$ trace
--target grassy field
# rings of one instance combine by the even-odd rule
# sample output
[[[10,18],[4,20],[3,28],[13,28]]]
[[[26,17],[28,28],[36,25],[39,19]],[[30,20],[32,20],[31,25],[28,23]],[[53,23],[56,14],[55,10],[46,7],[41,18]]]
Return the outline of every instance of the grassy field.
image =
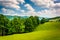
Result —
[[[60,30],[60,22],[46,22],[48,23],[41,24],[34,30],[36,31],[38,31],[41,30],[39,31],[44,30]]]
[[[44,24],[40,24],[36,29],[34,32],[22,34],[17,34],[6,36],[0,36],[0,40],[60,40],[60,29],[59,31],[60,27],[60,22],[48,22]]]

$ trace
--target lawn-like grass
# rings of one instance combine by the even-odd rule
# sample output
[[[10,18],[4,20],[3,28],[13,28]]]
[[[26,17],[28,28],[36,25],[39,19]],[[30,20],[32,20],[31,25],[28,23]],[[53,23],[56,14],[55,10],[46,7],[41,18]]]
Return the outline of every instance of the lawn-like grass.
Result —
[[[29,33],[21,34],[17,34],[6,36],[0,36],[0,40],[60,40],[60,29],[59,31],[60,26],[60,22],[48,22],[46,23],[41,25],[41,23],[36,29],[36,31]],[[49,30],[48,31],[48,29],[49,29]]]

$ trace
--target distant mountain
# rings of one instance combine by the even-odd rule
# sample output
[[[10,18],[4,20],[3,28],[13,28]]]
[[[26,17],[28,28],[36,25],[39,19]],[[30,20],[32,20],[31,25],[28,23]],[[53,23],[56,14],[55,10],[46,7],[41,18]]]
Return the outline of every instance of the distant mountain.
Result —
[[[59,19],[60,17],[59,15],[58,17],[50,18],[49,17],[50,21],[52,19]]]
[[[52,18],[54,19],[56,19],[60,18],[60,16],[56,17]]]
[[[5,15],[8,19],[12,20],[15,16]],[[29,17],[27,16],[17,16],[15,17],[27,18]]]
[[[60,20],[60,16],[52,18],[47,18],[48,21],[56,21]]]
[[[13,19],[14,17],[15,16],[11,16],[5,15],[8,19]]]
[[[60,18],[60,16],[52,18],[44,18],[47,20],[58,19]],[[8,19],[12,20],[15,16],[5,15]],[[30,16],[16,16],[19,17],[24,18],[28,18]],[[45,17],[39,17],[40,20]]]

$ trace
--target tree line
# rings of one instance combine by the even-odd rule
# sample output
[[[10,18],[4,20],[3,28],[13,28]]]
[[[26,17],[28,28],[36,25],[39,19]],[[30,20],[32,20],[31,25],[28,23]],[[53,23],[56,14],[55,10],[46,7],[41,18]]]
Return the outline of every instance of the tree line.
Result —
[[[1,36],[5,35],[9,35],[19,33],[25,33],[34,31],[35,28],[40,24],[44,23],[45,21],[44,17],[42,20],[39,20],[39,17],[35,16],[31,16],[27,18],[25,18],[25,19],[17,16],[13,16],[15,17],[11,20],[10,20],[5,16],[1,14],[0,15],[0,35],[3,35]]]

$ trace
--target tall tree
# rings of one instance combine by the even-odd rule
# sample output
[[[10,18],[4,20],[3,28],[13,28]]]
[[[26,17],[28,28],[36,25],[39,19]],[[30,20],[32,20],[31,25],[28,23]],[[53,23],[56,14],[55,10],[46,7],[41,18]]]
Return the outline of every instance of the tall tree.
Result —
[[[24,28],[23,22],[20,17],[15,17],[12,21],[11,19],[10,26],[11,24],[10,28],[9,32],[10,30],[10,33],[21,33],[22,31],[22,29]],[[23,27],[23,28],[22,28],[22,27]]]
[[[30,32],[34,30],[37,26],[39,24],[39,20],[38,17],[34,16],[36,17],[30,16],[31,17],[27,18],[24,24],[25,24],[25,31]]]
[[[6,18],[7,17],[1,14],[0,15],[0,29],[2,34],[0,35],[4,35],[7,34],[8,31],[6,30],[8,29],[7,26],[9,20]]]

